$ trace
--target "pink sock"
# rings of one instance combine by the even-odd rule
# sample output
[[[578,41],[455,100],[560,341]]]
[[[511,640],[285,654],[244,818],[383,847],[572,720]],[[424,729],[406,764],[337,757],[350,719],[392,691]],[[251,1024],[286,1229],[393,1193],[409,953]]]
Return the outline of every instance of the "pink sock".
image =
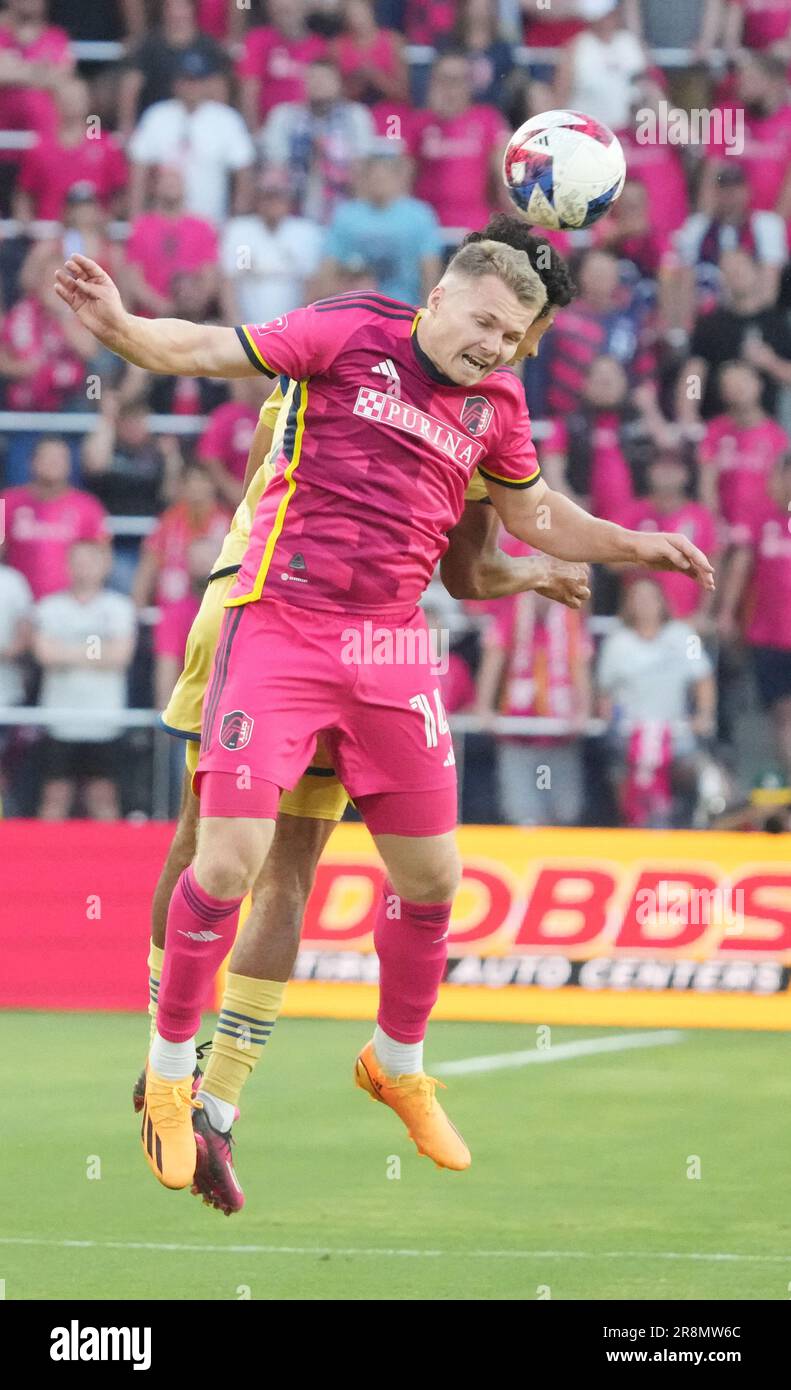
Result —
[[[210,896],[199,885],[190,866],[182,874],[174,890],[168,912],[165,952],[157,1005],[157,1030],[164,1039],[173,1042],[186,1042],[198,1033],[202,1011],[211,982],[235,939],[238,911],[242,898],[223,901]]]
[[[393,1040],[407,1044],[419,1042],[424,1038],[429,1016],[436,1001],[448,954],[447,936],[452,903],[419,904],[397,897],[390,883],[386,881],[374,929],[374,943],[380,964],[380,1001],[377,1019],[380,1028]],[[391,913],[399,908],[400,916],[388,915],[388,906]]]

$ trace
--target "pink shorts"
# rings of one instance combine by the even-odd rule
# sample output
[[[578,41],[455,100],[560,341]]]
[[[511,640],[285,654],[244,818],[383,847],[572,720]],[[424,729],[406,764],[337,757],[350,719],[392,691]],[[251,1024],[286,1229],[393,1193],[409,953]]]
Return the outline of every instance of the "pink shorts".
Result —
[[[243,798],[245,786],[258,780],[291,790],[312,760],[319,732],[345,790],[354,799],[378,792],[456,791],[456,773],[452,742],[433,665],[425,617],[420,609],[398,626],[339,613],[303,608],[268,599],[226,610],[204,705],[203,734],[195,787],[207,772],[233,773]]]

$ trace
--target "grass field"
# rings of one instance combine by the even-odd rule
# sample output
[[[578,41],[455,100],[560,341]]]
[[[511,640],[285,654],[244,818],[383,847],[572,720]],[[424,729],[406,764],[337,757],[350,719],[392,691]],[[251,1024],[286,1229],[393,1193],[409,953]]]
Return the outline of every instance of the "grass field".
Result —
[[[144,1164],[129,1093],[145,1049],[146,1021],[128,1015],[0,1014],[0,1037],[7,1064],[3,1101],[1,1276],[7,1299],[88,1298],[314,1300],[754,1299],[787,1300],[791,1286],[791,1226],[787,1198],[790,1092],[787,1037],[776,1034],[688,1032],[673,1044],[448,1077],[447,1108],[471,1145],[474,1166],[465,1174],[442,1173],[417,1155],[393,1113],[354,1090],[349,1080],[355,1051],[369,1034],[359,1023],[282,1020],[245,1095],[245,1114],[237,1129],[237,1168],[247,1194],[247,1208],[232,1219],[208,1209],[187,1192],[171,1193],[158,1186]],[[430,1032],[430,1064],[536,1047],[536,1029],[511,1025],[437,1023]],[[555,1029],[551,1045],[606,1036],[604,1030]]]

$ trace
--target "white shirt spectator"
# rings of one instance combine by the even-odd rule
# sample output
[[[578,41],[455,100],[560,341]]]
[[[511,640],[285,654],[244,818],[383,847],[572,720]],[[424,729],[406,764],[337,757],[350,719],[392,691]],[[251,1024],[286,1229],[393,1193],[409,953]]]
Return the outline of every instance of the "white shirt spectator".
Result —
[[[118,737],[123,729],[105,717],[127,706],[127,679],[125,670],[102,669],[97,659],[96,670],[88,665],[70,668],[48,667],[44,673],[39,700],[41,708],[70,708],[96,712],[96,721],[63,722],[49,727],[51,737],[68,742],[106,742]],[[53,594],[41,600],[36,607],[34,621],[42,633],[73,645],[82,645],[98,638],[100,642],[129,638],[136,629],[136,610],[130,598],[112,590],[103,589],[87,602],[81,602],[69,590]]]
[[[682,621],[666,622],[653,640],[648,640],[627,625],[619,622],[604,640],[599,657],[597,676],[599,688],[612,699],[618,721],[685,723],[689,720],[689,691],[693,684],[712,674],[711,663],[693,629]]]
[[[305,303],[305,282],[317,269],[322,255],[323,233],[317,224],[304,217],[285,216],[275,228],[268,227],[261,217],[250,215],[232,219],[227,225],[222,239],[220,258],[222,271],[232,281],[242,323],[267,323]]]
[[[206,101],[190,112],[182,101],[172,99],[156,103],[145,112],[129,142],[129,156],[134,163],[150,165],[174,165],[180,168],[185,180],[185,211],[218,223],[223,222],[228,210],[230,176],[255,162],[255,148],[241,114],[231,107],[216,101]]]
[[[637,38],[628,29],[619,29],[609,41],[604,41],[592,32],[582,32],[571,44],[572,71],[569,109],[586,113],[616,130],[623,128],[629,123],[634,79],[645,70],[645,55]]]
[[[17,636],[20,623],[31,619],[34,607],[34,599],[27,581],[21,573],[10,566],[0,564],[0,708],[21,704],[24,697],[24,685],[22,668],[19,660],[6,658],[2,655],[12,644]]]

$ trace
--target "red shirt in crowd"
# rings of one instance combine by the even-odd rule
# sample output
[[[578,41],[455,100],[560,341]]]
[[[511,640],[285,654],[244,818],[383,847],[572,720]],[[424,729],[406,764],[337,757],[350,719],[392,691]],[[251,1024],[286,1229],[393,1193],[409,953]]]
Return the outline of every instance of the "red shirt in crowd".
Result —
[[[791,27],[791,0],[730,0],[740,5],[744,12],[744,24],[742,38],[743,46],[757,49],[764,49],[786,37]]]
[[[257,78],[259,82],[259,115],[262,122],[273,107],[282,102],[302,102],[305,97],[304,73],[308,63],[326,55],[328,42],[320,36],[310,34],[298,39],[289,39],[269,25],[252,29],[247,35],[243,54],[236,69],[241,78]]]
[[[69,488],[58,497],[41,499],[29,485],[9,488],[4,495],[5,511],[5,562],[22,573],[27,580],[36,600],[69,587],[68,555],[70,546],[77,541],[109,541],[105,509],[95,497],[78,489]]]
[[[209,35],[220,43],[228,37],[229,23],[229,5],[228,0],[198,0],[197,15],[198,26],[201,32]]]
[[[773,506],[767,491],[768,480],[776,464],[789,447],[789,438],[781,426],[770,418],[748,428],[738,426],[728,414],[713,418],[707,425],[706,434],[698,449],[702,466],[716,468],[721,511],[728,525],[729,539],[734,543],[744,541]]]
[[[86,365],[69,344],[58,319],[47,311],[38,299],[30,297],[19,300],[8,312],[0,330],[0,342],[19,360],[38,360],[38,366],[31,376],[6,383],[6,406],[12,410],[56,411],[62,407],[67,396],[76,389],[85,376]]]
[[[188,562],[189,547],[193,541],[208,537],[215,539],[219,551],[229,523],[229,512],[216,504],[197,521],[185,503],[177,503],[166,510],[159,519],[155,528],[143,543],[144,549],[157,557],[159,564],[157,587],[157,602],[161,607],[171,604],[180,604],[190,594],[190,576]]]
[[[451,33],[456,22],[456,5],[453,0],[407,0],[404,25],[407,42],[411,44],[434,46],[438,41]]]
[[[58,122],[57,108],[54,97],[49,91],[30,87],[2,86],[0,90],[0,129],[36,131],[40,136],[47,135],[54,137]],[[47,64],[62,67],[64,72],[72,70],[74,63],[68,33],[55,26],[46,26],[31,44],[22,45],[8,24],[0,22],[0,51],[9,51],[23,62]],[[0,159],[13,159],[17,157],[13,152],[0,152]]]
[[[433,206],[442,227],[474,228],[485,225],[493,211],[489,193],[489,175],[492,151],[503,145],[509,132],[502,115],[496,108],[486,105],[473,105],[467,111],[446,120],[429,111],[415,113],[404,130],[404,137],[411,153],[418,163],[414,194]]]
[[[332,48],[332,56],[346,84],[363,67],[373,68],[394,78],[398,73],[400,66],[400,47],[393,31],[381,28],[376,34],[371,46],[361,47],[351,34],[342,34],[334,42]],[[355,99],[364,100],[364,95],[355,95]]]
[[[87,135],[77,146],[64,146],[55,137],[43,136],[36,147],[25,152],[22,158],[18,180],[18,188],[31,196],[35,216],[42,219],[61,221],[68,191],[76,183],[86,182],[92,185],[101,204],[107,209],[113,196],[127,184],[126,158],[111,134],[92,140]]]
[[[791,647],[791,536],[788,529],[788,513],[772,504],[771,511],[759,520],[755,520],[749,529],[749,540],[754,547],[755,563],[751,580],[747,622],[745,636],[748,643],[789,651]]]
[[[239,401],[230,401],[219,406],[210,415],[208,425],[198,445],[197,456],[201,461],[219,459],[230,473],[241,481],[244,477],[249,453],[260,412],[252,406]]]
[[[217,232],[213,224],[203,218],[185,214],[174,219],[157,212],[149,212],[141,215],[134,221],[126,247],[127,260],[140,266],[146,283],[163,296],[169,296],[173,276],[177,273],[192,273],[217,262],[219,252]]]
[[[711,558],[717,547],[717,530],[714,518],[704,504],[686,498],[676,510],[669,512],[660,511],[649,497],[634,500],[626,506],[618,519],[620,523],[630,529],[650,532],[663,531],[683,534]],[[653,577],[663,592],[669,608],[674,618],[685,619],[698,610],[702,592],[696,581],[681,573],[657,571]]]

